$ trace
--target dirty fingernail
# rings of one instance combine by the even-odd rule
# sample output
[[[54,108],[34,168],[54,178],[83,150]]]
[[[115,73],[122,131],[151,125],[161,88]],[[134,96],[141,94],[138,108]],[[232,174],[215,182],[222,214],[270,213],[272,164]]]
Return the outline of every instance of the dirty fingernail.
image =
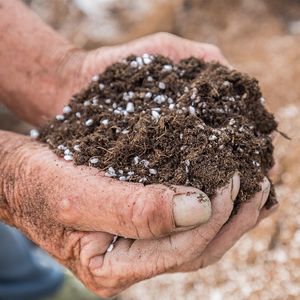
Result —
[[[197,192],[194,192],[177,195],[174,196],[173,201],[173,211],[176,227],[184,227],[193,226],[205,223],[208,221],[211,215],[211,203],[207,195],[201,191]]]
[[[233,202],[234,202],[239,192],[240,186],[240,177],[238,172],[235,172],[232,178],[231,187],[231,198]]]
[[[269,180],[265,177],[261,185],[262,187],[262,193],[261,200],[259,208],[260,211],[264,206],[269,196],[270,190],[271,185],[270,184]]]

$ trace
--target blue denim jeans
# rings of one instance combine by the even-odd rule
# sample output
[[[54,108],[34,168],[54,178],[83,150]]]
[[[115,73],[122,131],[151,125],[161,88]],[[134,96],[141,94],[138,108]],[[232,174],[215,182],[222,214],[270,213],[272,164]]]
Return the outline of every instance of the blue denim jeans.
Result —
[[[17,230],[4,224],[0,223],[0,300],[32,300],[41,299],[54,293],[62,285],[64,276],[62,268],[56,264],[53,260],[38,248],[35,246]]]

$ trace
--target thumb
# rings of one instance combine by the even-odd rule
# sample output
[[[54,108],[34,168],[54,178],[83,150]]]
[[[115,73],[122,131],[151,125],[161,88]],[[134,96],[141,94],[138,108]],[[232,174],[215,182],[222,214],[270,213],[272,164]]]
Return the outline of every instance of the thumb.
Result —
[[[79,191],[75,188],[79,184],[76,179],[66,188],[68,197],[64,197],[58,204],[58,216],[63,223],[80,230],[91,231],[102,231],[121,236],[140,239],[153,238],[171,234],[173,232],[187,230],[200,224],[206,223],[211,214],[211,204],[209,198],[201,191],[194,188],[178,186],[173,187],[169,187],[162,185],[151,185],[145,186],[141,184],[122,182],[99,175],[87,175],[88,183],[84,190]],[[89,172],[88,168],[82,168],[80,173]]]

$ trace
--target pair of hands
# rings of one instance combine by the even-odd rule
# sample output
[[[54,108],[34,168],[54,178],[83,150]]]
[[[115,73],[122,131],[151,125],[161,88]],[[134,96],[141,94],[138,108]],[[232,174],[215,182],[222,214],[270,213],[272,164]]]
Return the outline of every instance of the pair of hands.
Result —
[[[85,285],[98,294],[104,296],[111,296],[137,282],[163,273],[189,271],[193,271],[216,262],[246,232],[252,228],[263,218],[269,215],[275,209],[267,210],[263,207],[269,195],[270,185],[266,178],[261,184],[262,189],[248,202],[243,204],[237,215],[229,220],[240,185],[240,179],[237,172],[225,187],[219,190],[211,201],[200,191],[192,187],[155,185],[142,186],[142,184],[121,182],[105,177],[96,169],[85,167],[77,167],[58,158],[47,148],[24,137],[19,137],[11,134],[5,138],[5,143],[13,145],[6,152],[2,168],[6,170],[3,186],[5,201],[0,199],[0,213],[7,222],[17,227],[27,234],[30,238],[78,276]],[[85,86],[93,75],[102,72],[108,65],[130,54],[157,53],[167,56],[176,61],[184,57],[195,56],[209,61],[215,60],[225,64],[229,64],[215,46],[188,41],[165,33],[159,33],[119,46],[105,47],[89,52],[69,48],[64,52],[59,66],[53,66],[60,72],[68,75],[68,81],[63,88],[58,87],[57,96],[51,104],[45,105],[44,116],[52,117],[61,111],[71,95]],[[35,124],[41,124],[44,119],[28,114],[25,118]],[[119,236],[111,252],[106,251],[116,235]],[[13,146],[15,139],[19,139],[17,147]]]

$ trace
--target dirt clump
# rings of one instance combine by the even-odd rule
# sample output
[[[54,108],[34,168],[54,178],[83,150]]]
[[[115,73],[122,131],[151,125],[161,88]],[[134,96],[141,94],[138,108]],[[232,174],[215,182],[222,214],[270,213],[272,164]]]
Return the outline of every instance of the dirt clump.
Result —
[[[208,63],[192,57],[181,61],[176,64],[165,57],[145,54],[139,57],[133,55],[107,68],[104,73],[94,76],[89,86],[84,90],[73,96],[69,104],[63,109],[63,113],[47,123],[40,131],[39,141],[47,143],[57,155],[77,165],[88,165],[104,171],[105,175],[121,181],[138,182],[145,184],[161,183],[171,185],[188,185],[201,189],[210,197],[214,195],[216,189],[228,183],[234,172],[239,170],[241,177],[241,187],[235,207],[235,211],[242,202],[250,199],[260,188],[259,184],[274,164],[272,140],[270,134],[278,128],[273,116],[264,107],[264,100],[257,80],[247,75],[223,66],[216,62]],[[265,207],[269,208],[277,202],[273,187]]]

